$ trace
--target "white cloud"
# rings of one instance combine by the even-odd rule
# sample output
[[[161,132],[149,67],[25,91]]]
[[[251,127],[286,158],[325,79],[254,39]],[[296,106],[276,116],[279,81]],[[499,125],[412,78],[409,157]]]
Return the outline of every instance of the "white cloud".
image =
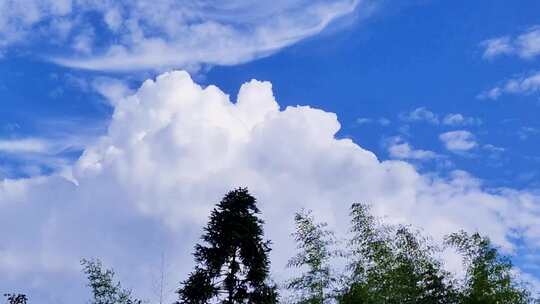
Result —
[[[389,119],[382,117],[377,120],[378,123],[383,126],[387,126],[391,124],[391,121]]]
[[[528,126],[524,126],[523,128],[522,126],[518,132],[518,135],[521,140],[526,140],[531,136],[537,135],[540,134],[540,129],[538,128]]]
[[[371,8],[371,1],[364,1],[366,5],[359,8],[360,0],[309,1],[305,0],[279,0],[261,4],[245,0],[227,1],[147,1],[66,0],[62,1],[42,0],[18,1],[8,0],[0,2],[0,49],[14,44],[25,45],[27,41],[38,41],[46,45],[53,40],[61,50],[51,60],[63,65],[86,69],[123,71],[149,69],[165,69],[173,67],[196,68],[201,64],[218,65],[228,65],[240,63],[265,56],[320,32],[335,20],[359,10],[366,11]],[[62,49],[64,45],[72,46],[72,50]],[[100,32],[98,41],[93,32]]]
[[[463,152],[468,151],[474,148],[478,145],[475,140],[474,136],[471,132],[463,130],[453,131],[443,133],[438,137],[444,144],[446,148],[450,151],[455,152]]]
[[[520,279],[525,282],[525,287],[528,288],[531,292],[533,296],[540,294],[540,279],[529,273],[526,273],[522,271],[517,267],[516,267],[513,272],[513,276]]]
[[[445,116],[442,121],[444,125],[453,126],[461,126],[474,125],[478,125],[482,123],[482,121],[478,118],[471,117],[467,117],[461,114],[457,113],[450,113]]]
[[[540,26],[535,26],[528,31],[524,33],[517,37],[516,43],[518,47],[518,53],[521,57],[526,58],[532,58],[540,55]]]
[[[405,142],[402,138],[398,137],[394,137],[389,140],[388,145],[388,151],[391,158],[398,159],[425,160],[433,159],[439,157],[435,152],[427,150],[415,149],[407,142]]]
[[[160,75],[156,81],[149,80],[132,96],[113,102],[114,113],[107,132],[97,143],[88,145],[84,153],[72,168],[72,182],[60,176],[38,177],[21,180],[4,179],[0,184],[0,273],[3,287],[13,291],[20,287],[42,303],[79,303],[87,293],[78,268],[78,258],[98,256],[115,268],[126,286],[134,287],[145,298],[154,294],[149,279],[158,267],[162,250],[166,252],[175,275],[169,278],[175,285],[192,266],[191,250],[212,207],[228,189],[246,185],[258,199],[266,224],[266,234],[273,242],[272,269],[278,280],[293,247],[289,235],[293,225],[291,215],[301,207],[313,209],[316,215],[342,234],[346,229],[348,208],[352,202],[371,202],[377,215],[387,215],[390,222],[408,222],[425,229],[439,239],[446,233],[460,229],[485,233],[509,252],[516,248],[511,241],[518,235],[531,253],[538,252],[540,241],[540,196],[531,190],[488,189],[479,180],[462,171],[454,171],[448,179],[432,174],[421,174],[409,163],[401,161],[379,161],[375,155],[348,139],[335,138],[340,126],[335,114],[305,106],[288,107],[281,110],[273,95],[270,82],[252,81],[242,86],[236,103],[215,86],[199,87],[183,71]]]
[[[499,55],[505,54],[509,54],[513,53],[514,49],[511,45],[509,37],[501,37],[485,40],[481,44],[485,49],[483,56],[484,58],[489,59],[493,58]]]
[[[506,36],[486,40],[481,43],[481,45],[484,49],[483,57],[487,59],[491,59],[501,55],[516,55],[522,58],[527,59],[533,58],[540,55],[540,26],[533,26],[523,33],[514,38]]]
[[[95,41],[95,34],[93,28],[89,27],[88,27],[82,31],[73,38],[72,47],[75,51],[79,53],[84,55],[88,55],[92,53],[93,45]]]
[[[361,125],[364,124],[369,124],[373,122],[373,119],[369,118],[358,118],[356,121],[357,123]]]
[[[122,97],[129,95],[133,93],[127,84],[123,81],[118,79],[107,77],[100,77],[93,80],[91,84],[92,88],[97,92],[104,97],[110,102],[115,102],[122,99]]]
[[[495,100],[499,98],[502,94],[502,90],[501,87],[495,87],[491,89],[483,92],[477,95],[477,98],[480,99],[490,99]]]
[[[507,150],[501,147],[496,146],[492,144],[485,144],[487,145],[483,145],[482,148],[490,152],[495,153],[501,153]]]
[[[537,92],[540,88],[540,72],[538,72],[523,78],[517,79],[513,79],[507,82],[504,87],[504,91],[508,93],[520,94],[527,93],[525,94]]]
[[[440,124],[439,123],[439,119],[437,114],[436,114],[424,107],[420,107],[408,113],[404,113],[400,114],[400,119],[407,122],[414,122],[423,121],[436,125]]]
[[[96,136],[92,134],[85,134],[90,132],[91,129],[87,130],[77,130],[81,132],[81,134],[77,136],[62,134],[56,134],[50,137],[42,137],[38,138],[34,137],[9,139],[0,139],[0,153],[17,155],[28,154],[36,154],[53,155],[66,150],[74,150],[83,149],[87,144],[91,144],[92,142],[91,138]],[[53,121],[49,123],[55,126],[62,124],[73,127],[76,125],[71,122]]]
[[[483,122],[478,118],[465,116],[459,113],[450,113],[445,115],[444,117],[440,118],[438,114],[433,112],[425,107],[419,107],[412,111],[407,113],[402,113],[398,116],[402,121],[409,122],[426,122],[435,125],[460,126],[475,125],[479,125]]]
[[[0,180],[7,177],[20,176],[30,176],[42,174],[47,171],[54,170],[64,174],[63,170],[73,162],[73,156],[70,156],[69,152],[81,151],[85,145],[91,142],[90,138],[80,134],[80,137],[66,136],[55,138],[29,138],[7,139],[0,139],[0,156],[4,161],[0,166]]]
[[[47,142],[39,139],[30,138],[28,139],[0,140],[0,152],[9,153],[42,153],[48,150]]]
[[[528,95],[540,92],[540,72],[535,72],[526,76],[515,78],[508,80],[502,84],[479,94],[477,98],[484,99],[490,99],[495,100],[504,94],[524,95]]]
[[[356,122],[361,125],[374,123],[378,124],[382,126],[387,126],[392,122],[388,119],[383,117],[377,119],[361,117],[356,119]]]

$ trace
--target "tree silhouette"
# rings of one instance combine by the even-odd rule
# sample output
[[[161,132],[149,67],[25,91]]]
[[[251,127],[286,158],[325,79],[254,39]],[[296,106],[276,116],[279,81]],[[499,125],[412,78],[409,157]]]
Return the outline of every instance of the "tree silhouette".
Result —
[[[370,212],[370,206],[363,204],[354,204],[351,209],[352,225],[351,231],[353,235],[349,243],[350,253],[349,257],[350,263],[348,268],[351,272],[339,303],[348,304],[371,303],[375,304],[426,303],[424,304],[451,303],[456,303],[456,292],[449,279],[447,279],[448,273],[442,270],[441,263],[432,256],[436,249],[426,238],[422,238],[420,232],[412,231],[410,227],[401,225],[391,226],[380,223]]]
[[[84,272],[87,276],[89,282],[88,285],[91,288],[93,297],[90,303],[93,304],[141,304],[142,301],[132,298],[131,291],[123,288],[119,282],[114,282],[115,272],[111,269],[104,270],[101,261],[97,259],[91,260],[83,259],[81,262]]]
[[[470,235],[463,231],[449,235],[446,239],[447,244],[454,246],[464,257],[464,263],[467,269],[466,276],[460,302],[464,304],[477,304],[500,303],[519,304],[531,303],[533,300],[528,290],[517,281],[512,274],[512,264],[509,259],[499,254],[497,250],[491,243],[489,239],[477,233]]]
[[[202,239],[205,243],[196,245],[194,255],[197,264],[195,269],[177,292],[179,296],[179,303],[199,304],[212,303],[232,304],[237,303],[249,303],[266,304],[277,303],[277,295],[276,287],[268,283],[269,264],[268,255],[270,250],[269,241],[263,241],[263,221],[257,217],[260,212],[256,205],[256,199],[248,193],[248,189],[240,188],[228,193],[221,201],[212,212]]]
[[[3,296],[7,298],[7,300],[8,304],[26,304],[27,302],[27,296],[24,294],[11,294],[7,293]]]
[[[288,261],[288,267],[301,268],[307,269],[301,275],[289,281],[286,287],[294,293],[294,303],[317,304],[321,304],[326,303],[334,298],[332,284],[336,282],[331,267],[331,258],[339,254],[329,247],[336,243],[333,233],[326,228],[327,223],[316,223],[310,211],[303,210],[295,215],[296,231],[292,234],[297,244],[298,253]]]

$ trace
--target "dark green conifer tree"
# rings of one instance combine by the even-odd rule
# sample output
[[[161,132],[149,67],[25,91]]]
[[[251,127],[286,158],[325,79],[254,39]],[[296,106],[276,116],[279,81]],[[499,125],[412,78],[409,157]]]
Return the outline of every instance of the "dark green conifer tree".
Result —
[[[269,241],[263,241],[263,221],[257,217],[260,212],[256,205],[256,199],[248,193],[247,189],[241,188],[228,193],[211,213],[209,222],[202,237],[204,244],[196,244],[194,255],[197,264],[194,270],[178,291],[179,297],[179,303],[192,304],[218,303],[225,304],[243,303],[264,304],[276,304],[278,295],[275,286],[268,283],[269,263],[268,254],[270,250]]]

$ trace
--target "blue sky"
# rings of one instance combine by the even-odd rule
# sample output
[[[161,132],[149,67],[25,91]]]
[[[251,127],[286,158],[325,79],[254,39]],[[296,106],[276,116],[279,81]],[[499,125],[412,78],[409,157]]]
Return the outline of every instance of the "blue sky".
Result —
[[[0,208],[15,216],[29,213],[39,221],[28,230],[20,226],[0,251],[0,278],[9,273],[8,287],[20,288],[24,279],[34,278],[29,293],[42,295],[48,301],[66,301],[47,294],[46,278],[57,278],[59,283],[76,276],[73,265],[61,267],[43,257],[51,255],[65,259],[43,244],[69,241],[73,236],[55,232],[50,223],[87,209],[71,205],[61,197],[84,201],[104,186],[103,211],[91,211],[95,219],[106,213],[104,227],[81,234],[100,244],[101,251],[84,251],[85,245],[66,254],[66,261],[97,253],[121,270],[129,271],[131,263],[120,264],[119,248],[101,240],[96,235],[111,232],[113,240],[121,240],[145,230],[148,239],[173,242],[172,248],[193,239],[201,222],[209,200],[220,197],[225,185],[246,184],[264,199],[282,176],[258,162],[274,163],[264,157],[291,134],[302,134],[311,141],[275,151],[277,157],[316,159],[318,178],[306,184],[323,186],[338,172],[348,171],[346,163],[361,163],[359,154],[350,159],[338,153],[345,138],[377,156],[372,167],[394,172],[379,188],[390,196],[381,200],[379,213],[427,228],[447,223],[449,231],[457,226],[486,233],[513,256],[526,277],[540,279],[538,260],[540,185],[540,69],[540,4],[536,1],[405,1],[398,5],[389,1],[278,1],[272,6],[255,7],[241,0],[223,6],[211,1],[195,5],[139,2],[116,5],[108,2],[30,1],[27,7],[8,0],[0,5],[0,45],[0,177],[5,182],[0,190]],[[137,91],[143,82],[167,71],[187,69],[194,81],[205,87],[214,85],[235,100],[241,86],[252,79],[270,82],[284,120],[275,125],[265,120],[254,122],[266,126],[246,148],[233,138],[242,137],[220,124],[229,117],[215,108],[211,115],[195,107],[177,108],[162,101],[173,95],[180,100],[191,93],[173,87],[183,87],[183,76],[165,76],[150,89]],[[365,198],[353,190],[370,182],[353,171],[346,182],[331,184],[324,197],[343,200]],[[123,143],[137,134],[148,137],[164,118],[173,134],[157,135],[145,147],[150,159],[129,150],[141,147]],[[263,99],[248,116],[273,107],[265,84],[253,83],[246,90]],[[409,203],[395,202],[405,197],[393,183],[410,185],[415,191],[413,209],[402,219],[399,214]],[[220,168],[262,172],[256,179],[252,173],[231,178],[219,186],[214,183]],[[336,213],[327,221],[339,223],[340,207],[323,202],[292,206]],[[282,161],[274,165],[302,179],[309,164]],[[35,251],[42,259],[36,272],[19,266],[33,256],[20,254],[21,249]],[[231,161],[216,152],[227,138],[232,138],[227,147],[250,162]],[[152,178],[160,167],[160,175],[178,178],[180,194]],[[438,209],[446,200],[478,201],[478,208],[456,204]],[[191,112],[208,124],[186,124]],[[112,207],[106,202],[116,198],[134,203]],[[143,105],[129,121],[120,115]],[[307,186],[298,188],[299,194],[318,195]],[[330,144],[316,155],[309,153],[324,142]],[[191,209],[196,217],[185,217],[178,209]],[[129,157],[110,160],[112,150]],[[137,253],[136,242],[127,241],[125,247]],[[136,275],[127,281],[136,287],[142,284]],[[296,105],[322,109],[324,118],[314,111]],[[425,215],[439,219],[430,222],[417,218]],[[197,171],[192,179],[184,178],[184,172]],[[342,125],[334,139],[335,120]],[[203,204],[201,209],[186,202],[191,200]],[[60,199],[49,207],[45,198]],[[471,212],[480,214],[478,224],[471,217]],[[21,240],[30,230],[38,235]],[[220,132],[205,128],[215,123]],[[151,252],[140,251],[139,256],[152,256]],[[74,229],[67,224],[56,229]],[[88,169],[93,161],[99,169]],[[175,203],[155,203],[161,199]],[[183,262],[185,256],[170,263]]]
[[[337,113],[343,126],[341,135],[351,137],[382,158],[389,157],[381,142],[386,137],[404,134],[398,130],[406,124],[398,119],[398,115],[423,107],[442,117],[450,113],[456,113],[480,119],[483,124],[463,127],[444,126],[436,127],[424,122],[410,123],[410,141],[415,147],[448,154],[438,139],[439,133],[457,129],[466,129],[474,133],[481,144],[490,144],[507,150],[495,160],[485,159],[487,152],[477,151],[466,157],[449,155],[456,166],[469,171],[493,184],[517,187],[538,186],[539,177],[518,178],[533,171],[538,162],[531,159],[538,155],[539,137],[533,133],[525,139],[519,138],[523,128],[538,128],[539,100],[537,94],[505,96],[495,101],[478,99],[477,94],[515,75],[530,73],[538,67],[538,61],[512,58],[483,59],[480,43],[489,38],[519,33],[535,24],[538,19],[536,12],[537,3],[520,4],[513,7],[504,1],[494,1],[488,5],[479,2],[460,5],[440,1],[406,5],[375,16],[371,19],[338,32],[313,38],[291,47],[276,55],[237,67],[215,68],[207,76],[207,82],[219,84],[233,95],[239,84],[252,77],[270,80],[278,88],[277,95],[282,104],[309,104]],[[392,122],[386,127],[375,123],[361,126],[356,123],[358,118],[388,118]]]
[[[439,116],[455,113],[481,120],[481,125],[468,126],[482,145],[490,144],[506,150],[495,159],[478,162],[487,152],[475,152],[465,157],[449,155],[456,167],[467,170],[493,184],[517,187],[537,186],[540,181],[530,163],[537,163],[538,135],[538,95],[533,93],[504,96],[495,101],[476,98],[480,93],[514,76],[534,72],[538,63],[534,59],[504,58],[484,59],[481,42],[494,37],[520,34],[536,24],[535,2],[513,6],[503,1],[494,1],[488,5],[484,3],[469,3],[459,6],[439,1],[414,1],[395,7],[385,3],[369,18],[338,23],[323,33],[281,50],[272,56],[233,66],[214,66],[197,74],[201,83],[216,84],[233,97],[242,83],[253,78],[270,81],[279,89],[276,93],[282,105],[310,104],[338,114],[343,127],[340,134],[352,138],[382,158],[388,158],[384,138],[405,135],[399,129],[408,125],[412,134],[407,140],[417,148],[447,153],[438,138],[441,132],[463,128],[426,126],[424,122],[406,124],[398,119],[398,115],[423,107]],[[102,132],[112,110],[85,83],[96,77],[109,76],[126,80],[134,87],[156,72],[114,73],[92,72],[67,68],[50,63],[37,50],[43,46],[38,44],[29,46],[32,51],[18,48],[8,49],[0,67],[3,129],[1,134],[6,138],[33,136],[41,137],[45,134],[80,132],[69,127],[42,127],[42,123],[71,122],[86,132]],[[363,118],[376,120],[384,117],[391,121],[386,127],[372,122],[360,126],[356,120]],[[12,168],[14,160],[3,156],[4,165]],[[31,82],[32,91],[26,86]],[[14,170],[10,174],[22,174]]]

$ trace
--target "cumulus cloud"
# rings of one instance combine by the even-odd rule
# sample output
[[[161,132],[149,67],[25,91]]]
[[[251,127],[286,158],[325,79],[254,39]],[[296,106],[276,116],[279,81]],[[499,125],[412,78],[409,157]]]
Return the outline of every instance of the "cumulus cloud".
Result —
[[[537,25],[530,28],[516,37],[511,37],[507,36],[486,40],[480,44],[485,48],[483,58],[491,59],[503,55],[514,55],[524,59],[531,59],[540,55],[540,26]],[[485,99],[498,100],[503,94],[524,95],[528,95],[536,93],[540,90],[540,72],[536,71],[527,75],[510,79],[478,94],[478,99]]]
[[[526,76],[511,79],[501,84],[479,94],[478,97],[480,99],[487,99],[496,100],[504,94],[524,95],[528,95],[538,93],[540,90],[540,72],[537,71]]]
[[[115,267],[125,285],[136,289],[141,296],[151,299],[153,292],[150,280],[160,262],[161,253],[166,252],[173,273],[170,279],[176,285],[191,268],[192,260],[190,254],[193,244],[197,241],[210,210],[229,189],[246,185],[258,199],[266,224],[266,235],[273,241],[272,270],[277,279],[283,279],[285,263],[293,246],[289,234],[293,228],[292,213],[303,207],[313,209],[316,216],[327,222],[342,235],[346,229],[348,208],[352,202],[371,202],[376,215],[385,215],[391,223],[406,222],[424,228],[439,239],[445,234],[462,228],[487,234],[509,253],[518,247],[511,241],[518,236],[529,252],[538,252],[540,241],[540,196],[531,190],[495,189],[486,188],[481,181],[462,171],[455,171],[448,177],[419,173],[410,163],[395,160],[383,161],[351,140],[336,138],[340,125],[335,114],[305,106],[281,108],[274,98],[271,83],[254,80],[242,85],[235,103],[216,86],[202,87],[194,83],[186,72],[172,72],[147,81],[132,95],[113,102],[114,112],[107,133],[96,143],[88,145],[80,158],[72,167],[70,178],[54,175],[15,180],[5,178],[0,184],[0,274],[4,289],[25,291],[43,303],[79,303],[86,294],[78,263],[78,258],[98,256]]]
[[[483,122],[479,118],[469,117],[459,113],[450,113],[445,115],[444,117],[440,118],[438,114],[432,111],[425,107],[420,107],[410,112],[405,113],[401,113],[399,116],[402,121],[409,122],[426,122],[433,125],[460,126],[475,125],[479,125]]]
[[[459,130],[457,131],[452,131],[443,133],[438,137],[444,144],[446,148],[450,151],[458,153],[461,152],[465,152],[470,150],[478,146],[474,136],[471,132],[463,130]]]
[[[428,109],[424,107],[419,107],[412,111],[407,113],[401,113],[400,115],[400,119],[406,122],[418,122],[423,121],[436,125],[440,124],[439,123],[439,119],[438,115]]]
[[[445,125],[452,126],[460,126],[475,125],[479,125],[483,122],[478,118],[472,117],[468,117],[458,113],[451,113],[446,115],[443,119],[442,123]]]
[[[388,145],[388,152],[391,158],[398,159],[424,160],[427,160],[436,158],[439,156],[435,152],[427,150],[415,149],[407,142],[400,137],[394,137],[389,140]]]
[[[262,4],[244,0],[226,1],[152,1],[64,0],[60,1],[42,0],[19,1],[8,0],[0,2],[0,49],[16,44],[24,46],[26,41],[39,41],[43,44],[61,49],[60,53],[56,53],[52,60],[60,64],[83,69],[124,71],[147,69],[164,69],[173,67],[196,68],[201,64],[218,65],[228,65],[240,63],[264,56],[320,32],[336,19],[350,14],[359,9],[368,11],[372,1],[363,1],[366,5],[360,8],[360,0],[307,1],[303,0],[286,1],[280,0]]]
[[[516,55],[524,59],[530,59],[540,55],[540,26],[533,26],[516,37],[505,36],[486,40],[481,43],[481,45],[484,49],[483,58],[490,59],[503,55]]]

